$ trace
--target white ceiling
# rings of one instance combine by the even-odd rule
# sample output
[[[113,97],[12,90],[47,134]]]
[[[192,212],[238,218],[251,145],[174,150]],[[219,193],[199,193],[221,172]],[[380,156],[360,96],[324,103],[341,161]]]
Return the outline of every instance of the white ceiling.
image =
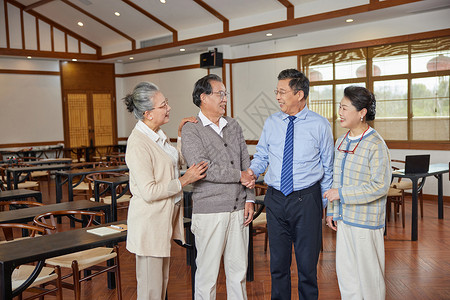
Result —
[[[268,30],[273,34],[272,39],[332,28],[353,25],[344,23],[346,18],[353,18],[357,24],[404,16],[410,14],[450,7],[450,0],[426,0],[393,7],[354,14],[350,10],[342,16],[336,17],[330,12],[368,4],[370,0],[288,0],[294,7],[294,25],[290,26],[286,21],[287,10],[280,0],[207,0],[203,1],[229,21],[230,34],[226,37],[223,33],[223,22],[193,0],[166,0],[166,5],[157,0],[130,0],[135,4],[178,32],[178,43],[168,44],[160,50],[145,51],[139,50],[141,41],[171,36],[171,31],[140,12],[122,0],[66,0],[74,5],[98,18],[136,41],[137,51],[132,51],[130,40],[61,0],[53,0],[36,7],[34,11],[100,46],[104,55],[109,55],[102,61],[116,61],[133,55],[136,60],[148,59],[180,54],[179,48],[186,48],[186,53],[202,51],[220,45],[236,45],[267,40],[266,34]],[[328,12],[325,18],[299,25],[298,20],[308,20],[304,17]],[[26,6],[41,2],[38,0],[15,0]],[[205,41],[189,41],[199,37],[214,35]],[[263,30],[253,26],[265,25],[276,22],[274,26],[269,25]],[[77,25],[78,20],[84,23],[83,28]],[[115,17],[114,12],[120,12],[120,17]],[[247,34],[249,28],[254,28],[253,32]],[[237,34],[240,29],[245,34]]]

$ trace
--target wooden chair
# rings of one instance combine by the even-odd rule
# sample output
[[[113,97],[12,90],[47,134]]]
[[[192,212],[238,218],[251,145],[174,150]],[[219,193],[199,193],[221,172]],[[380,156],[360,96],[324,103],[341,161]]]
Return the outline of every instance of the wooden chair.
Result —
[[[14,210],[16,209],[32,207],[39,206],[44,206],[44,204],[34,201],[27,201],[11,200],[9,201],[0,201],[0,211]]]
[[[253,229],[252,233],[254,236],[258,234],[264,233],[265,234],[264,243],[264,253],[268,252],[267,251],[268,240],[267,221],[266,215],[265,208],[260,208],[260,205],[256,204],[255,205],[255,213],[256,217],[252,222]],[[267,190],[267,185],[263,184],[256,184],[255,187],[255,196],[264,196]]]
[[[37,299],[35,298],[43,299],[45,295],[51,294],[56,296],[58,300],[62,299],[61,271],[59,266],[51,267],[42,267],[42,264],[35,265],[21,265],[14,270],[12,274],[12,287],[13,291],[18,292],[18,296],[20,300]],[[15,232],[20,232],[20,229],[30,232],[29,237],[34,237],[36,233],[45,234],[45,229],[40,227],[25,224],[7,223],[2,223],[0,227],[3,233],[5,240],[0,243],[3,243],[13,241]],[[39,272],[35,280],[31,280],[31,277],[34,272]],[[46,287],[48,285],[52,285],[55,287],[50,289]],[[27,292],[27,297],[23,298],[23,292]],[[32,283],[26,288],[30,280]],[[28,296],[28,292],[32,293],[32,295]]]
[[[398,180],[391,183],[391,188],[403,190],[405,193],[405,190],[412,190],[412,182],[409,180],[402,180],[402,178],[398,178]],[[418,196],[420,208],[420,213],[422,219],[423,217],[423,186],[425,182],[425,178],[421,178],[418,183]],[[405,161],[402,160],[392,159],[391,162],[401,166],[400,168],[395,166],[391,166],[394,171],[405,167]]]
[[[386,209],[387,221],[391,220],[390,219],[391,209],[392,204],[394,204],[394,220],[398,219],[397,218],[397,214],[399,213],[401,206],[402,223],[402,227],[405,228],[405,207],[404,190],[391,187],[390,186],[387,197]]]
[[[35,171],[30,173],[29,179],[32,181],[47,181],[48,187],[50,190],[50,182],[51,180],[50,171]],[[37,161],[42,160],[41,158],[33,157],[20,157],[18,160],[18,164],[21,166],[32,166],[28,164],[28,162],[33,161]]]
[[[39,181],[33,181],[28,175],[23,182],[19,182],[18,185],[18,189],[28,189],[40,191],[40,186]],[[1,179],[5,184],[7,182],[6,173],[6,168],[2,167],[0,167],[0,171]]]
[[[45,260],[47,265],[58,266],[65,268],[70,268],[72,272],[62,277],[62,281],[73,276],[73,283],[62,282],[63,288],[69,288],[74,290],[75,299],[80,300],[81,294],[81,282],[92,279],[91,278],[106,272],[114,272],[116,277],[117,299],[122,299],[120,271],[118,245],[113,248],[99,247],[77,252]],[[35,225],[45,228],[47,234],[53,234],[58,232],[57,225],[57,217],[67,217],[72,220],[82,224],[82,227],[88,227],[94,224],[99,224],[94,218],[99,217],[102,224],[106,221],[104,212],[84,211],[54,211],[39,215],[34,218]],[[98,271],[95,273],[82,277],[81,274],[83,270],[88,271]],[[113,259],[114,263],[108,266],[101,265],[108,261]]]
[[[89,184],[89,188],[90,194],[89,199],[92,201],[97,201],[94,197],[94,181],[98,179],[102,179],[106,178],[123,176],[123,173],[115,172],[99,172],[97,173],[93,173],[86,175],[86,179],[88,180]],[[131,194],[124,189],[129,189],[124,185],[120,185],[116,188],[115,192],[117,196],[117,209],[124,209],[128,208],[131,198]],[[100,202],[106,203],[111,205],[112,201],[110,194],[104,194],[106,187],[100,184],[100,192],[99,190],[100,198]]]

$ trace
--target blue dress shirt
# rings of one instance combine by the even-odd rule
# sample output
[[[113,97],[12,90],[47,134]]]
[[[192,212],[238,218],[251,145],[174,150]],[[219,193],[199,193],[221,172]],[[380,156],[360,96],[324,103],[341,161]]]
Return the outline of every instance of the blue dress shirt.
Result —
[[[332,187],[333,164],[334,152],[334,144],[332,132],[330,124],[326,118],[310,110],[305,105],[304,109],[295,115],[297,117],[294,123],[294,144],[293,171],[294,191],[302,190],[311,186],[320,181],[322,194]],[[264,178],[266,184],[280,191],[281,181],[281,173],[286,132],[289,121],[288,115],[280,111],[271,116],[266,120],[250,167],[257,177],[269,167]],[[323,207],[325,208],[327,204],[327,199],[323,199]]]

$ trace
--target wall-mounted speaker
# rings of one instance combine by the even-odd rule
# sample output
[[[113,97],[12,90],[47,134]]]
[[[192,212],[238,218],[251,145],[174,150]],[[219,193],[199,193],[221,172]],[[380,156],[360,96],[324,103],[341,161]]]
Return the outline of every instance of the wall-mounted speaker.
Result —
[[[223,54],[216,51],[211,51],[204,53],[203,52],[200,56],[200,68],[204,68],[208,69],[213,68],[218,68],[222,67],[223,63]]]

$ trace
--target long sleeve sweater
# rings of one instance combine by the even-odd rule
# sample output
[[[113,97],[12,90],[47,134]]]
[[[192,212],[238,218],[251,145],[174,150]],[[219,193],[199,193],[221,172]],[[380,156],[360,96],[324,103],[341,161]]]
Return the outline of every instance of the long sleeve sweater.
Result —
[[[333,216],[333,220],[340,220],[349,225],[371,229],[376,229],[384,227],[385,223],[385,214],[387,194],[391,180],[391,171],[389,151],[382,138],[374,129],[361,140],[354,154],[339,152],[335,146],[334,176],[333,177],[333,188],[337,188],[340,196],[340,200],[329,202],[328,205],[327,216]],[[347,138],[340,137],[336,142],[337,146],[342,142],[341,149],[353,150],[358,140],[351,140]]]
[[[203,161],[208,162],[208,168],[205,178],[194,183],[193,186],[193,213],[211,213],[230,212],[243,209],[245,204],[246,200],[254,200],[254,190],[247,189],[240,182],[240,172],[247,169],[250,165],[250,161],[248,152],[241,128],[237,121],[228,117],[224,117],[228,123],[223,129],[223,138],[219,135],[209,126],[205,127],[198,117],[198,123],[187,123],[183,126],[181,140],[182,153],[188,165],[197,164]]]

